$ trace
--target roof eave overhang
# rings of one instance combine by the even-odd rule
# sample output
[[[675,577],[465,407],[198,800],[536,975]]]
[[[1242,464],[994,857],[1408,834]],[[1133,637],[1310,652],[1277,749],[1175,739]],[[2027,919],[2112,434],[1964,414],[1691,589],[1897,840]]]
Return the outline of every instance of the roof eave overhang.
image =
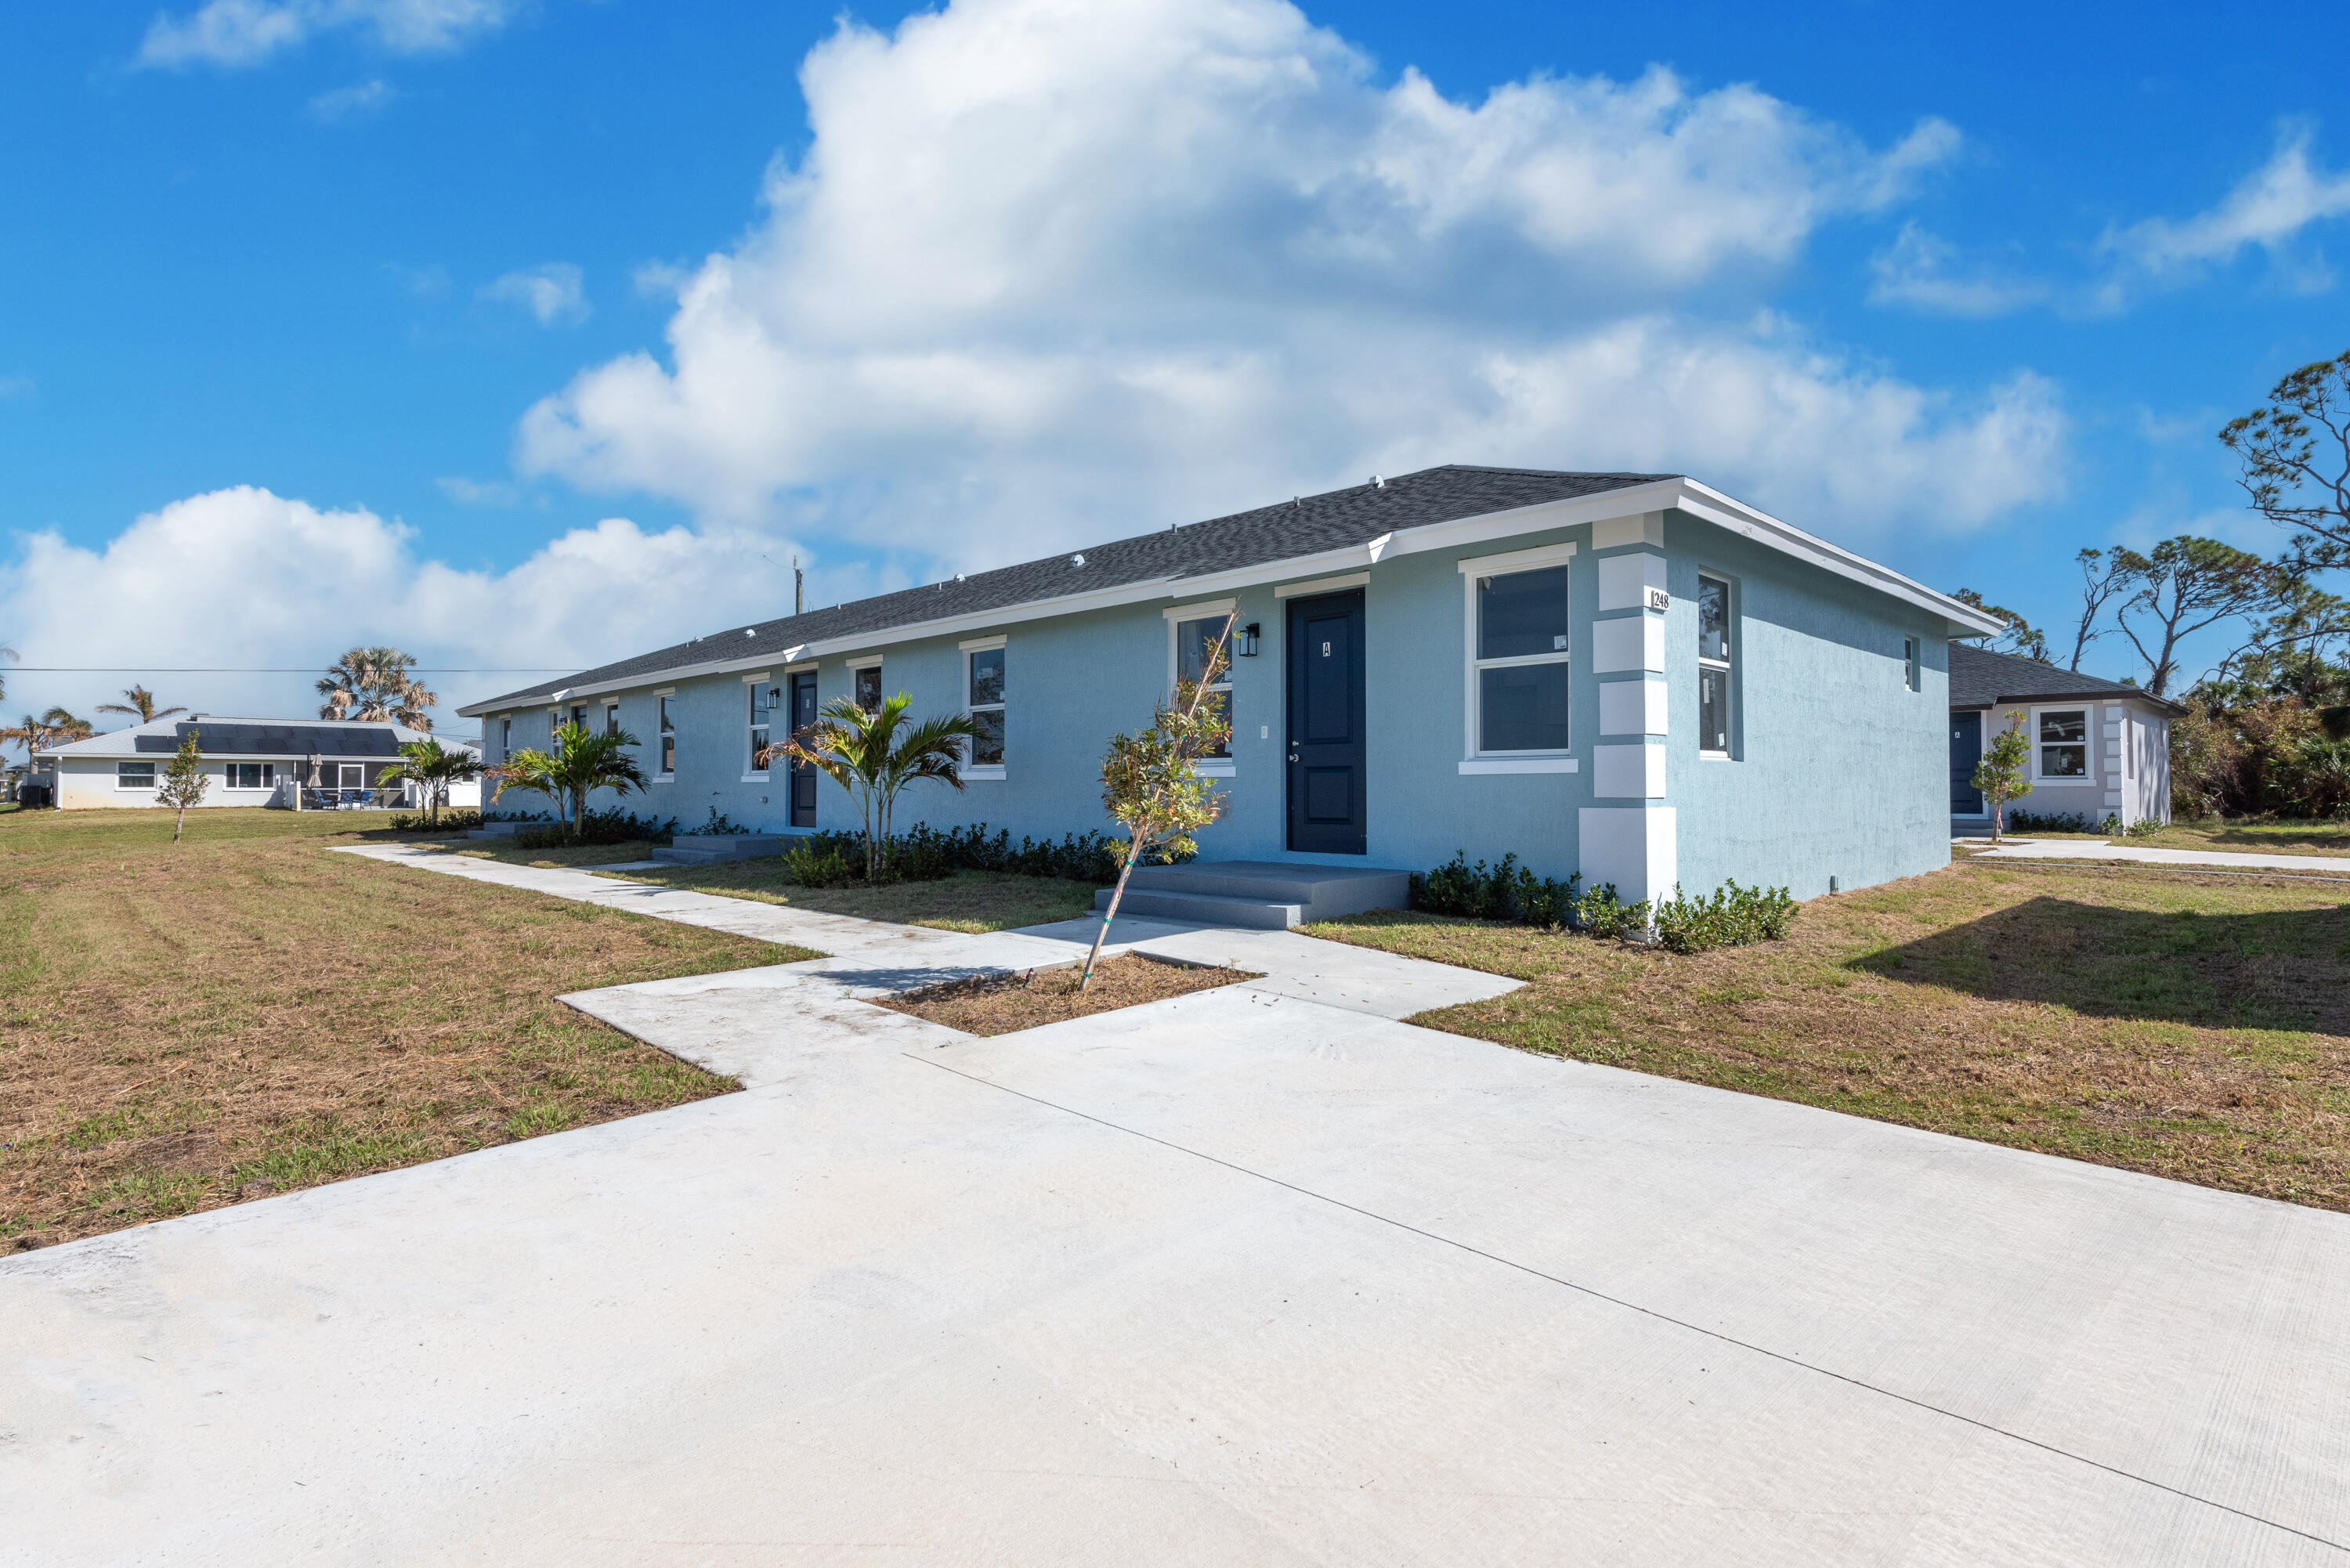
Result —
[[[1944,618],[1955,635],[1998,632],[2004,623],[1863,557],[1802,531],[1690,478],[1674,478],[1411,528],[1343,548],[1211,574],[1140,580],[1084,594],[1068,595],[809,642],[802,647],[663,669],[599,682],[585,682],[460,706],[455,711],[469,719],[541,706],[564,699],[598,695],[753,670],[781,660],[796,661],[1154,600],[1209,595],[1365,567],[1388,557],[1440,550],[1596,521],[1676,509]]]

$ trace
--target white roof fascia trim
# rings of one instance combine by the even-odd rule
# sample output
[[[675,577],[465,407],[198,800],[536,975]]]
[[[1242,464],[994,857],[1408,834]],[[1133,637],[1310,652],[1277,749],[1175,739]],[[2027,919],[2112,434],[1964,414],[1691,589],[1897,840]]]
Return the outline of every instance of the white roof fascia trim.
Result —
[[[1694,480],[1679,481],[1684,495],[1671,505],[1784,554],[1927,609],[1969,629],[1995,634],[2005,623],[1862,556],[1811,535]]]

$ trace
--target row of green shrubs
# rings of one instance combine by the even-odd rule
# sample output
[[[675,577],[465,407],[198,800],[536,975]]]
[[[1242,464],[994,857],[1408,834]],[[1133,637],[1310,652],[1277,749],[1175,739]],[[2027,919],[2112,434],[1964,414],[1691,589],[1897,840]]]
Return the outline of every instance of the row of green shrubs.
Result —
[[[2163,824],[2151,818],[2126,826],[2117,814],[2109,813],[2095,823],[2085,812],[2036,813],[2010,807],[2005,813],[2006,830],[2016,833],[2098,833],[2112,836],[2146,837],[2161,830]]]
[[[590,810],[581,815],[576,832],[567,833],[561,824],[525,828],[513,836],[513,843],[518,847],[533,849],[584,845],[601,846],[641,841],[670,842],[678,832],[678,818],[642,817],[618,809]]]
[[[1124,842],[1098,833],[1071,834],[1057,841],[1023,837],[1015,847],[1006,829],[990,835],[984,823],[943,831],[920,824],[885,841],[882,873],[885,881],[935,881],[964,869],[1082,881],[1102,886],[1117,881]],[[866,862],[864,836],[859,832],[823,831],[804,835],[786,844],[783,857],[787,870],[802,885],[821,888],[864,881]]]
[[[1412,907],[1435,913],[1581,932],[1597,938],[1656,941],[1671,951],[1686,953],[1783,939],[1791,929],[1798,907],[1786,888],[1748,888],[1731,879],[1708,897],[1690,898],[1677,885],[1670,899],[1623,904],[1613,883],[1583,889],[1580,872],[1565,881],[1537,877],[1509,853],[1498,864],[1471,863],[1459,852],[1450,863],[1411,878]]]

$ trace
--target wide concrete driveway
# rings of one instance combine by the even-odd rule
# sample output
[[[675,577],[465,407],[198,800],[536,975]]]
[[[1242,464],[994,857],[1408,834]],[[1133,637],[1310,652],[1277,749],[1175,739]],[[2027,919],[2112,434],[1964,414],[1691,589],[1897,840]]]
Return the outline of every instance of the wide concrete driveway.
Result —
[[[2350,1219],[1460,1040],[1382,1016],[1431,974],[1364,967],[1324,1001],[1293,975],[983,1043],[856,1001],[872,964],[837,961],[585,994],[581,1006],[744,1075],[744,1094],[26,1255],[0,1267],[0,1563],[2350,1563]],[[1328,947],[1270,932],[1248,955],[1266,969]],[[1142,943],[1203,951],[1256,935],[1143,932]]]

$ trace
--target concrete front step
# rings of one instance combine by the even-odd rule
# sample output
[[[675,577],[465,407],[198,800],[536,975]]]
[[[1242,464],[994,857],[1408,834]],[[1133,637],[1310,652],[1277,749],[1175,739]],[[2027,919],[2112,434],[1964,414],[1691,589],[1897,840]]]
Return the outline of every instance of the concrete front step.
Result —
[[[703,865],[781,854],[786,835],[731,835],[723,836],[679,836],[671,846],[651,851],[652,858],[670,864]]]
[[[1268,862],[1217,861],[1167,867],[1141,867],[1133,871],[1120,909],[1140,916],[1253,929],[1278,929],[1385,908],[1402,909],[1409,906],[1409,873],[1388,868],[1333,867]],[[1096,895],[1096,909],[1107,909],[1110,894],[1106,888]]]

